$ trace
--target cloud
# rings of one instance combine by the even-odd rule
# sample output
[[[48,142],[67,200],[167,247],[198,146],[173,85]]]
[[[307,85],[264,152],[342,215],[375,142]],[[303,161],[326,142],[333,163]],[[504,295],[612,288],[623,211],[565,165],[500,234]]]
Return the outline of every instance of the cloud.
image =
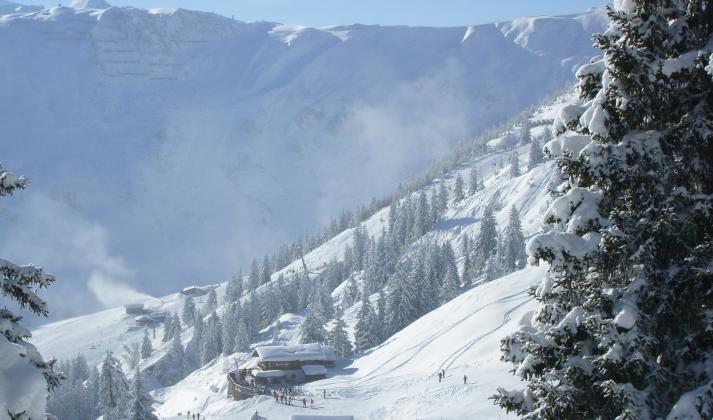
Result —
[[[152,296],[140,292],[125,284],[120,283],[106,277],[105,273],[97,270],[92,272],[88,281],[88,287],[97,299],[100,302],[106,307],[116,307],[127,303],[144,301],[152,298]]]

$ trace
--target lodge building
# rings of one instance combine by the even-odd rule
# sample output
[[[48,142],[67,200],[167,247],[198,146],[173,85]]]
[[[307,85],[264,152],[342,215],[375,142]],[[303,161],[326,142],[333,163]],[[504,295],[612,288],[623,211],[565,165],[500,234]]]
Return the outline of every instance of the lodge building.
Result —
[[[228,374],[229,389],[228,394],[236,399],[242,399],[259,394],[269,387],[280,385],[295,385],[326,378],[327,368],[333,367],[336,360],[336,354],[332,348],[314,343],[288,346],[260,346],[255,348],[251,354],[251,358],[243,366]]]

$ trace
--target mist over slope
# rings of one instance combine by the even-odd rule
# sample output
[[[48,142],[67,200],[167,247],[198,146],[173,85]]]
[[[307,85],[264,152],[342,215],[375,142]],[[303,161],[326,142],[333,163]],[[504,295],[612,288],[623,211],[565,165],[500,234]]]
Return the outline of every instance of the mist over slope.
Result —
[[[186,284],[212,282],[226,278],[239,264],[327,221],[335,212],[389,192],[418,172],[453,145],[535,103],[573,79],[573,69],[594,55],[589,36],[603,27],[601,10],[568,17],[523,18],[512,22],[457,28],[388,27],[356,25],[317,29],[263,22],[242,22],[207,13],[182,10],[105,9],[58,7],[27,13],[0,15],[0,111],[3,115],[2,160],[17,172],[31,177],[32,189],[7,201],[0,227],[0,235],[15,238],[0,245],[0,255],[17,261],[38,263],[60,278],[49,297],[53,315],[61,317],[119,304],[146,294],[164,294]]]

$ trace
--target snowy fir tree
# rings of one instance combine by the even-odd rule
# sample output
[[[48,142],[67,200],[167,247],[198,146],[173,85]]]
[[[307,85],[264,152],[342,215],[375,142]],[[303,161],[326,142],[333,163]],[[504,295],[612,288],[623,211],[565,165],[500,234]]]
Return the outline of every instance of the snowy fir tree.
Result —
[[[225,297],[226,302],[234,302],[238,300],[242,296],[243,290],[243,285],[242,270],[239,270],[237,274],[233,275],[226,286]]]
[[[128,405],[123,419],[128,420],[158,420],[158,417],[154,414],[152,406],[153,400],[144,389],[140,371],[136,370],[131,386],[130,395],[128,401]]]
[[[445,304],[459,295],[458,275],[457,271],[454,271],[452,267],[449,267],[446,273],[446,275],[439,291],[439,296],[440,304]]]
[[[153,351],[153,347],[147,329],[145,329],[144,332],[144,336],[143,336],[140,350],[141,358],[144,359],[150,357]]]
[[[387,314],[387,305],[386,296],[383,288],[379,290],[375,312],[376,319],[378,324],[378,333],[379,341],[382,342],[388,337],[387,333],[388,334],[386,326]]]
[[[218,306],[217,295],[215,288],[211,287],[207,297],[206,302],[203,307],[203,312],[206,313],[210,313],[214,311]]]
[[[109,420],[122,419],[124,406],[127,400],[128,392],[128,384],[120,363],[113,355],[110,350],[108,351],[101,365],[99,381],[99,401],[100,411],[104,419]]]
[[[468,192],[470,196],[482,189],[482,182],[479,175],[478,169],[476,167],[472,167],[470,171]]]
[[[536,166],[544,161],[544,155],[542,151],[542,147],[537,140],[533,140],[529,148],[528,160],[527,165],[527,170],[533,170]]]
[[[470,281],[472,274],[473,269],[472,258],[470,247],[470,241],[468,235],[463,235],[461,242],[461,252],[463,260],[463,269],[461,281],[462,284],[467,285]]]
[[[174,331],[173,324],[173,317],[169,315],[165,319],[163,325],[163,334],[162,341],[165,342],[169,342],[170,340],[173,336]]]
[[[141,348],[140,344],[136,341],[129,344],[124,344],[123,347],[124,353],[122,354],[122,358],[128,367],[128,368],[132,370],[136,368],[139,364],[141,360]]]
[[[474,255],[473,263],[475,267],[481,271],[492,254],[496,253],[498,244],[497,222],[493,213],[492,205],[487,205],[484,209],[478,234],[474,243],[473,251]]]
[[[532,142],[531,127],[530,121],[527,118],[522,121],[520,129],[520,144],[524,145],[528,144]]]
[[[54,389],[60,382],[61,376],[53,371],[54,361],[46,362],[33,345],[27,341],[31,335],[29,331],[20,325],[21,318],[6,308],[0,310],[0,375],[0,389],[13,389],[14,395],[23,395],[23,398],[14,398],[6,392],[0,392],[0,408],[12,418],[43,418],[48,390]],[[37,295],[39,289],[46,288],[55,281],[54,276],[44,273],[42,269],[32,266],[19,266],[0,258],[0,289],[3,299],[28,310],[32,313],[44,317],[48,315],[47,303]],[[6,171],[0,165],[0,197],[11,195],[15,191],[26,187],[27,179]]]
[[[524,389],[509,391],[500,389],[494,399],[504,408],[524,416],[541,418],[696,419],[713,417],[712,330],[713,268],[713,148],[713,77],[710,47],[713,37],[713,1],[614,1],[607,31],[595,39],[604,56],[577,71],[583,106],[563,109],[555,123],[556,136],[585,136],[566,142],[558,162],[568,181],[545,215],[552,229],[532,239],[528,245],[529,257],[549,263],[548,275],[532,293],[541,305],[531,323],[502,341],[503,358],[515,364],[515,373],[527,382]]]
[[[509,163],[509,169],[508,176],[511,178],[515,178],[519,176],[520,174],[520,167],[519,158],[517,152],[513,152],[510,154]]]
[[[453,193],[453,203],[457,203],[463,200],[464,198],[464,182],[459,172],[456,176],[454,184]]]
[[[390,335],[401,330],[412,322],[418,317],[417,298],[416,288],[412,277],[409,276],[410,273],[405,273],[399,270],[394,275],[391,280],[390,289],[388,296],[387,313],[387,329]]]
[[[527,256],[525,250],[525,242],[518,211],[513,205],[510,210],[508,222],[501,235],[500,247],[498,253],[500,268],[506,273],[516,271],[525,267]]]
[[[355,329],[355,349],[358,351],[364,351],[379,344],[380,344],[376,315],[370,302],[368,296],[364,295],[361,303],[361,307],[358,313],[357,322]]]
[[[205,336],[201,343],[202,345],[200,351],[200,360],[202,365],[205,365],[222,353],[222,325],[220,319],[214,311],[206,321],[205,330]]]
[[[188,327],[192,327],[194,325],[196,313],[196,308],[192,296],[186,296],[184,302],[182,313],[182,318],[183,324]]]
[[[322,304],[317,293],[314,293],[307,309],[307,315],[300,328],[300,343],[325,343],[326,341],[327,334],[324,328],[324,325],[326,321],[323,314]]]
[[[266,284],[270,282],[272,269],[271,270],[271,265],[269,257],[266,255],[263,260],[261,269],[260,280],[260,284]]]
[[[448,190],[445,182],[441,182],[439,186],[438,199],[438,206],[439,214],[443,214],[448,207],[449,197]]]
[[[50,393],[47,403],[47,410],[59,419],[92,420],[97,418],[100,414],[97,410],[98,373],[96,367],[90,369],[84,356],[80,353],[75,359],[60,362],[54,367],[63,374],[65,379]]]
[[[341,310],[337,312],[335,325],[329,334],[329,344],[335,351],[340,358],[348,357],[352,354],[353,350],[351,342],[350,343],[346,329],[346,324],[343,319],[343,313]]]
[[[260,280],[260,273],[257,261],[253,259],[250,265],[250,271],[248,279],[248,291],[254,291],[259,286]]]

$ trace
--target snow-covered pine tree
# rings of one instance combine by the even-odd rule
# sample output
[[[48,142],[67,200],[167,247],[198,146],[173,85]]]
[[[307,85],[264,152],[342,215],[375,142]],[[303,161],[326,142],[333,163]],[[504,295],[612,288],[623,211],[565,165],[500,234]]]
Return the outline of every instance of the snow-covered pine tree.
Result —
[[[488,259],[496,252],[498,244],[497,224],[493,212],[492,205],[487,205],[484,209],[478,234],[474,244],[474,257],[473,264],[477,271],[482,272]]]
[[[524,268],[526,264],[527,256],[525,250],[525,241],[518,212],[513,204],[510,211],[508,222],[502,233],[500,247],[498,254],[499,258],[499,264],[504,273],[509,273]]]
[[[415,238],[419,238],[425,234],[431,228],[431,221],[430,208],[425,191],[421,191],[418,196],[415,219],[412,232],[412,236]]]
[[[482,282],[489,282],[498,278],[504,273],[500,265],[499,260],[497,253],[493,253],[488,259],[485,263],[482,274],[480,280]]]
[[[141,349],[141,355],[142,359],[145,359],[151,356],[153,349],[152,345],[151,340],[148,333],[148,329],[144,329],[144,335],[142,340]]]
[[[595,39],[604,56],[577,71],[583,106],[567,106],[555,123],[556,135],[570,138],[558,161],[568,181],[545,215],[553,230],[530,240],[527,251],[532,259],[549,262],[548,274],[533,294],[541,305],[532,322],[503,341],[503,358],[516,364],[515,373],[527,382],[525,389],[512,391],[500,390],[495,399],[502,407],[524,416],[543,418],[647,418],[696,419],[713,417],[713,371],[710,367],[713,350],[713,223],[713,114],[711,60],[713,33],[713,1],[617,0],[609,14],[609,29]]]
[[[469,186],[468,191],[469,195],[473,195],[474,194],[478,191],[480,190],[479,174],[478,171],[476,167],[472,167],[470,171],[469,182]]]
[[[180,319],[176,312],[174,312],[172,318],[171,329],[172,327],[173,331],[171,334],[171,338],[172,337],[177,334],[181,334],[182,330],[182,327]]]
[[[515,178],[519,176],[520,174],[520,168],[519,157],[517,153],[518,152],[513,151],[510,155],[509,162],[509,171],[508,173],[510,178]]]
[[[182,344],[180,334],[172,338],[169,349],[166,355],[159,363],[156,375],[161,384],[168,386],[176,383],[183,379],[188,371],[188,363],[183,345]]]
[[[415,284],[412,283],[413,277],[399,268],[391,279],[391,284],[388,296],[387,315],[387,327],[389,335],[401,330],[415,320],[418,316],[418,311],[416,301]]]
[[[454,204],[458,203],[464,199],[464,182],[459,172],[455,179],[453,191],[453,200]]]
[[[226,287],[225,297],[225,301],[231,303],[237,301],[242,295],[243,290],[243,286],[242,269],[239,269],[237,274],[233,275],[229,281]]]
[[[129,344],[124,344],[123,347],[124,353],[122,354],[122,358],[126,364],[127,367],[132,370],[136,368],[139,364],[141,360],[141,347],[138,341],[134,341]]]
[[[326,321],[324,317],[321,301],[319,297],[319,293],[315,289],[307,309],[307,315],[300,327],[300,343],[326,343],[327,334],[324,325]]]
[[[0,310],[0,358],[2,362],[0,368],[0,387],[12,387],[14,393],[24,395],[23,399],[9,398],[0,394],[0,405],[8,415],[41,418],[44,414],[48,390],[54,389],[59,383],[62,377],[53,371],[54,361],[46,362],[33,345],[27,341],[32,334],[19,324],[21,318],[5,308]],[[22,307],[37,315],[46,317],[48,313],[46,302],[37,295],[38,290],[50,286],[55,280],[54,276],[44,273],[41,268],[30,266],[19,266],[0,258],[0,291],[4,299],[14,301]],[[10,195],[18,189],[24,189],[28,182],[26,178],[16,176],[0,167],[0,197]],[[5,380],[12,381],[6,384]]]
[[[184,302],[182,313],[182,319],[184,324],[188,327],[193,326],[195,318],[196,308],[192,296],[186,296]]]
[[[205,337],[202,344],[200,356],[201,364],[205,365],[211,361],[222,352],[222,324],[220,319],[216,312],[213,312],[206,322]]]
[[[528,171],[534,169],[536,166],[544,161],[544,155],[542,151],[542,147],[538,141],[533,140],[530,145],[528,157],[527,169]]]
[[[340,308],[336,315],[336,323],[329,335],[329,343],[340,358],[348,357],[352,354],[353,350],[351,342],[350,343],[346,329],[346,324],[343,319],[343,313]]]
[[[386,296],[384,292],[384,288],[379,290],[375,312],[375,315],[377,323],[378,324],[376,329],[378,334],[379,342],[382,342],[388,338],[388,332],[386,327],[387,317],[387,305]]]
[[[260,284],[265,284],[271,281],[271,274],[272,270],[270,260],[269,258],[266,254],[263,259],[262,268],[261,266]]]
[[[257,261],[252,258],[250,266],[250,271],[248,279],[248,291],[252,291],[256,290],[259,285],[260,281],[260,273]]]
[[[441,215],[447,210],[448,206],[449,196],[447,187],[445,182],[441,182],[439,186],[438,198],[439,208],[439,215]]]
[[[165,319],[163,325],[164,323],[162,342],[169,342],[172,337],[174,332],[173,323],[173,317],[169,314],[168,314]]]
[[[445,304],[459,295],[458,274],[456,270],[455,273],[452,267],[448,267],[444,280],[439,291],[439,298],[440,304]]]
[[[214,287],[211,287],[207,297],[206,302],[203,307],[203,312],[206,313],[210,313],[214,311],[218,306],[217,295],[216,291]]]
[[[461,245],[461,253],[463,260],[463,270],[461,279],[461,283],[465,285],[469,284],[472,274],[473,268],[469,236],[465,233],[462,238]]]
[[[140,371],[137,368],[131,386],[130,394],[127,407],[123,419],[128,420],[158,420],[158,417],[154,413],[152,406],[153,400],[144,390]]]
[[[238,320],[238,328],[236,332],[235,339],[235,352],[244,352],[250,350],[250,338],[245,320]]]
[[[520,132],[520,144],[525,145],[531,143],[532,139],[531,130],[531,125],[529,119],[525,118],[521,123]]]
[[[364,351],[379,344],[379,336],[375,330],[375,326],[377,319],[375,313],[367,295],[364,295],[362,299],[362,304],[357,317],[357,323],[355,327],[355,349],[358,351]]]
[[[235,335],[237,328],[237,307],[239,304],[239,300],[226,306],[223,316],[222,323],[221,341],[222,345],[222,352],[225,356],[233,353],[235,346]]]
[[[439,204],[438,192],[436,188],[432,188],[430,195],[430,210],[431,220],[430,222],[432,226],[439,221],[441,217],[440,209]]]
[[[114,357],[111,351],[108,351],[102,363],[99,381],[99,404],[101,413],[104,419],[108,420],[121,419],[123,416],[123,408],[128,395],[128,384],[119,360]]]

